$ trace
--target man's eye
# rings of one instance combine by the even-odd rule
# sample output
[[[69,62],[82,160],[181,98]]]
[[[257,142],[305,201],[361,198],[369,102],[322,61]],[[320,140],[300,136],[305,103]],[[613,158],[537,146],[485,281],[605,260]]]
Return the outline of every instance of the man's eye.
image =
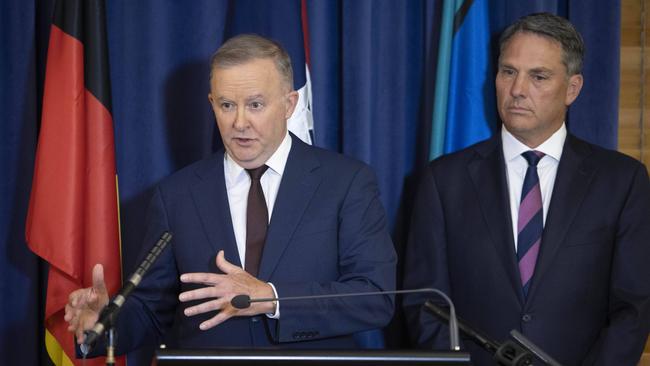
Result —
[[[221,105],[221,109],[226,110],[230,110],[235,106],[231,103],[227,102],[222,102]]]
[[[547,79],[547,77],[543,75],[533,75],[533,79],[536,81],[542,81]]]
[[[510,69],[501,69],[501,74],[505,75],[506,76],[511,76],[515,74],[514,70]]]
[[[255,110],[263,108],[263,104],[260,102],[251,102],[249,105],[251,109]]]

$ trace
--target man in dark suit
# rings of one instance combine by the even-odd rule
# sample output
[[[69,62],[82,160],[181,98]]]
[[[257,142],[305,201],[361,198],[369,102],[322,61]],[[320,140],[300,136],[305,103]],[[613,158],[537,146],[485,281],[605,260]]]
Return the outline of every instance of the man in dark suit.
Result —
[[[498,109],[503,125],[500,133],[488,140],[431,162],[424,173],[414,210],[406,263],[405,288],[436,287],[450,295],[461,318],[499,342],[507,339],[510,330],[517,329],[564,365],[636,365],[648,334],[650,294],[650,186],[646,168],[636,160],[582,141],[565,130],[565,111],[578,95],[583,84],[581,70],[584,48],[580,35],[567,20],[550,14],[535,14],[523,18],[505,30],[500,40],[500,53],[496,83]],[[410,295],[404,302],[412,337],[422,347],[447,348],[446,327],[419,308],[425,298]],[[465,339],[464,344],[476,365],[493,365],[492,355]]]
[[[384,296],[256,303],[245,309],[235,309],[230,302],[234,296],[244,294],[254,298],[266,298],[394,290],[396,259],[374,175],[366,165],[338,154],[307,145],[287,131],[287,120],[294,110],[298,96],[294,90],[289,56],[277,43],[255,35],[243,35],[228,40],[213,56],[211,67],[209,100],[213,108],[225,149],[168,177],[155,190],[148,213],[146,243],[154,243],[163,230],[173,232],[173,240],[125,304],[117,322],[118,345],[122,352],[162,338],[172,347],[209,348],[234,346],[255,347],[351,348],[356,346],[351,333],[386,325],[392,316],[394,304],[393,296]],[[83,332],[96,321],[99,309],[109,300],[103,282],[102,267],[94,267],[93,287],[72,292],[65,317],[80,343],[84,338]]]

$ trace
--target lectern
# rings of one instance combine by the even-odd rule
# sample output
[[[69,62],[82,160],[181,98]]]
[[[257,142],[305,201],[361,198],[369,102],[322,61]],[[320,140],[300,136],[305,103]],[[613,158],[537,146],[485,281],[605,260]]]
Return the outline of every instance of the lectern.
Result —
[[[434,352],[407,350],[365,350],[343,351],[319,350],[280,350],[276,349],[232,350],[185,350],[161,349],[156,352],[156,361],[158,366],[206,366],[210,365],[227,366],[298,366],[342,366],[346,365],[355,366],[412,366],[419,365],[442,366],[470,365],[469,354],[458,352]]]

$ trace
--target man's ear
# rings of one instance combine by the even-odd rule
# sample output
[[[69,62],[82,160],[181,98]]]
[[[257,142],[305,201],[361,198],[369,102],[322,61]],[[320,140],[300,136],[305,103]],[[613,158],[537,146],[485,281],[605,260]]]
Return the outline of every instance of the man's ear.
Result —
[[[567,106],[571,105],[578,96],[582,88],[583,84],[583,78],[582,74],[576,74],[569,77],[568,86],[565,101],[565,105]]]
[[[293,90],[287,94],[286,97],[285,104],[286,102],[285,117],[287,119],[289,119],[293,113],[294,110],[297,104],[299,96],[297,91]]]

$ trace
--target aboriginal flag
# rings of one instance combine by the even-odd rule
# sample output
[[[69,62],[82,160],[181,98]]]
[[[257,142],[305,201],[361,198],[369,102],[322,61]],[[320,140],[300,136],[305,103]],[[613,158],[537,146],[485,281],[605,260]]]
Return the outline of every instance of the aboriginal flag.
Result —
[[[75,358],[74,340],[63,318],[68,296],[75,289],[92,286],[91,270],[95,263],[102,263],[105,269],[105,279],[109,293],[115,293],[121,282],[118,201],[108,59],[104,0],[57,0],[55,7],[48,48],[42,115],[26,229],[26,237],[30,249],[49,263],[45,319],[47,352],[55,365],[82,365]],[[106,364],[103,358],[85,361],[85,365]]]

